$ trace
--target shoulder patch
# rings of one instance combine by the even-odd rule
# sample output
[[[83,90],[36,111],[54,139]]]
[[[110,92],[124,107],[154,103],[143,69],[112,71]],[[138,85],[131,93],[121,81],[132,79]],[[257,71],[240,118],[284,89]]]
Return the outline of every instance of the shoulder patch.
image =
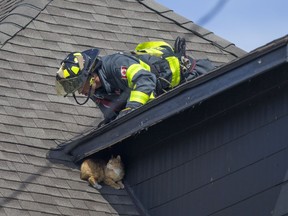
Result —
[[[121,78],[123,79],[127,79],[126,70],[127,72],[127,67],[125,66],[121,66]]]

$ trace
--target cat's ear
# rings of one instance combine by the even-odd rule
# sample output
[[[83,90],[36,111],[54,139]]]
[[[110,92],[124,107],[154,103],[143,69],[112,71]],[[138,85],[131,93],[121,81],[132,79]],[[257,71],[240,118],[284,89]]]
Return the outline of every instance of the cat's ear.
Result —
[[[121,160],[121,156],[119,154],[117,157],[118,160]]]

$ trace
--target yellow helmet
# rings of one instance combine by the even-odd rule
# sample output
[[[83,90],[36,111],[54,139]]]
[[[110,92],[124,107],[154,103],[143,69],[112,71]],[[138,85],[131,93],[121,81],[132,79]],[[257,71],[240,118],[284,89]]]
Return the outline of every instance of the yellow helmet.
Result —
[[[90,49],[83,52],[74,52],[69,54],[61,63],[61,65],[56,75],[56,82],[55,87],[58,95],[63,95],[65,96],[71,93],[73,94],[83,86],[87,80],[96,69],[101,65],[101,61],[99,57],[98,58],[99,53],[99,49]]]

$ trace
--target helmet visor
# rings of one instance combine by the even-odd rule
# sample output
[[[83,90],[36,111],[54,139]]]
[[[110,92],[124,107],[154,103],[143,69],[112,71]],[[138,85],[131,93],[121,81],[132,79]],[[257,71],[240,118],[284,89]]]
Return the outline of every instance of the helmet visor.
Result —
[[[57,94],[57,95],[61,95],[64,96],[71,93],[74,93],[83,86],[85,82],[82,78],[82,76],[78,76],[76,77],[69,78],[63,79],[56,79],[55,87]]]

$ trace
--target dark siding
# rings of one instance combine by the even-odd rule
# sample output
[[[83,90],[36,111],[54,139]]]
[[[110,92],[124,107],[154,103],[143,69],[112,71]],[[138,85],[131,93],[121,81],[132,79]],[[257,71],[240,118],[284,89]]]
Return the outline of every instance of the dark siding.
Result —
[[[152,216],[177,215],[185,216],[196,215],[234,215],[281,215],[288,213],[288,209],[283,202],[288,198],[287,180],[288,156],[287,144],[288,136],[288,89],[286,83],[287,78],[284,71],[280,70],[243,84],[210,100],[198,105],[193,109],[180,114],[146,132],[139,135],[128,141],[126,151],[128,163],[127,180],[142,203]],[[270,78],[277,74],[278,78]]]

